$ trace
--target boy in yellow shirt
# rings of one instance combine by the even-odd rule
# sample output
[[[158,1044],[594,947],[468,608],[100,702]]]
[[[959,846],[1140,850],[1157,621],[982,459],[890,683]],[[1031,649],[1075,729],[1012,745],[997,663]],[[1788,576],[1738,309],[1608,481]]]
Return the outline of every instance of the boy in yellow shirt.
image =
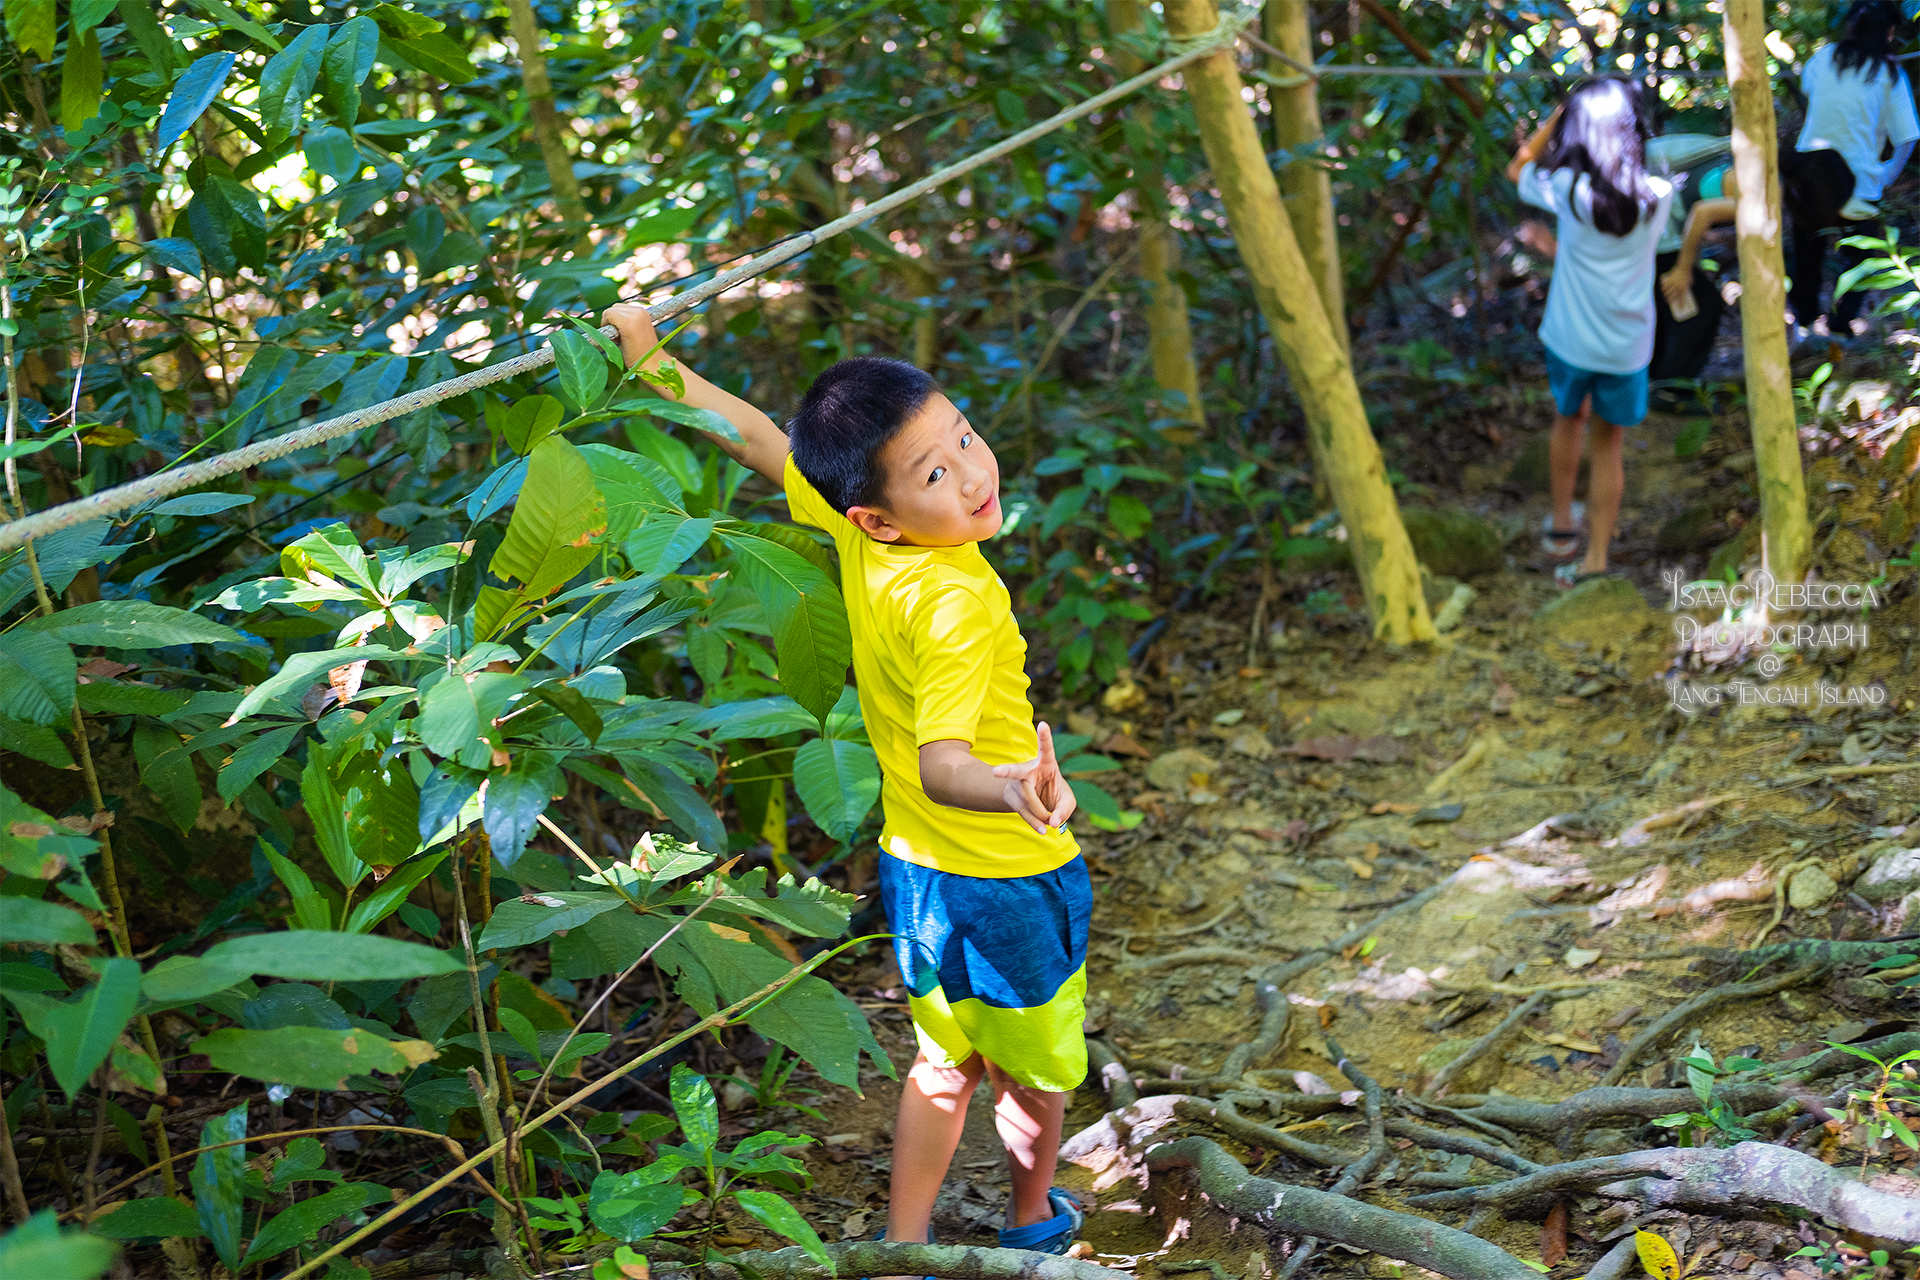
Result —
[[[984,1073],[992,1082],[997,1127],[1008,1153],[1013,1192],[1001,1246],[1065,1254],[1083,1219],[1072,1195],[1052,1186],[1067,1097],[1087,1074],[1082,1030],[1091,892],[1087,867],[1065,825],[1076,804],[1054,758],[1048,725],[1033,726],[1024,649],[1007,590],[978,549],[1001,526],[998,465],[990,449],[923,371],[899,361],[859,357],[827,369],[805,394],[786,434],[754,407],[682,368],[685,403],[720,413],[741,439],[712,438],[734,459],[784,488],[794,519],[830,532],[839,551],[861,709],[884,776],[881,890],[920,1048],[903,1086],[895,1138],[886,1239],[927,1240],[933,1204],[962,1133],[967,1104]],[[608,310],[628,364],[664,362],[646,309],[623,304]]]

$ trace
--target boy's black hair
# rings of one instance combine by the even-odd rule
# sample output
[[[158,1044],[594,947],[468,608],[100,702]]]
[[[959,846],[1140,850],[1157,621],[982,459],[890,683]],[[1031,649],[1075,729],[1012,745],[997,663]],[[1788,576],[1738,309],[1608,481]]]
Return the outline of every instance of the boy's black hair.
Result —
[[[822,373],[807,390],[787,427],[795,465],[828,503],[844,514],[852,506],[874,506],[882,501],[886,478],[877,461],[878,453],[938,389],[932,379],[916,366],[899,360],[876,357],[858,357],[838,362]]]

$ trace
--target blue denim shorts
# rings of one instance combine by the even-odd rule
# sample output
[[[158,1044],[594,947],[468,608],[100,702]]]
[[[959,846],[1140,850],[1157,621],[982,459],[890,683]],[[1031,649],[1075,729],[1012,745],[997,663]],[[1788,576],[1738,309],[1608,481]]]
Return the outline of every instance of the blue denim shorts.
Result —
[[[1547,349],[1546,358],[1550,387],[1558,412],[1565,417],[1576,417],[1588,395],[1592,397],[1594,413],[1601,419],[1616,426],[1627,427],[1639,424],[1647,415],[1649,399],[1649,373],[1646,367],[1632,374],[1602,373],[1574,366]]]

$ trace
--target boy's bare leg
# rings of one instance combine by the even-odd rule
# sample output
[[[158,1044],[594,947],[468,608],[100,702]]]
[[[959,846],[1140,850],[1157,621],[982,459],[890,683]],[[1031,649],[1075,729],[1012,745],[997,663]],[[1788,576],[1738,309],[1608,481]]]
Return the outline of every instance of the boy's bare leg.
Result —
[[[1008,1154],[1012,1191],[1008,1212],[1008,1227],[1022,1227],[1050,1220],[1056,1215],[1048,1199],[1056,1170],[1068,1094],[1042,1090],[1017,1083],[992,1063],[986,1064],[994,1095],[996,1127]]]
[[[1623,446],[1625,429],[1601,419],[1595,419],[1592,432],[1589,515],[1589,542],[1581,573],[1604,572],[1608,566],[1608,548],[1622,502],[1624,485]]]
[[[1591,411],[1591,396],[1582,405],[1578,414],[1570,417],[1556,413],[1549,446],[1550,488],[1553,510],[1553,527],[1562,530],[1573,529],[1572,507],[1581,453]]]
[[[975,1053],[956,1068],[933,1065],[922,1052],[917,1057],[902,1088],[895,1134],[886,1235],[889,1241],[917,1243],[927,1240],[933,1206],[963,1132],[968,1102],[986,1069],[985,1060]]]

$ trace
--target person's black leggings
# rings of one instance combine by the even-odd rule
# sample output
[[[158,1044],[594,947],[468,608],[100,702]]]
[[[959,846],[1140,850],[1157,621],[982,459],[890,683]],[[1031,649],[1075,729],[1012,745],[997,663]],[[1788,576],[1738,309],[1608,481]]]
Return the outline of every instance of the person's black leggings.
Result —
[[[1792,232],[1791,279],[1788,301],[1798,323],[1809,326],[1821,312],[1820,304],[1826,256],[1838,240],[1854,234],[1884,238],[1887,230],[1879,221],[1847,221],[1838,214],[1853,194],[1855,178],[1843,157],[1831,150],[1804,152],[1783,148],[1780,154],[1783,204]],[[1861,312],[1865,299],[1864,292],[1849,292],[1834,303],[1828,314],[1830,331],[1843,332]],[[1837,246],[1843,272],[1871,255],[1855,247]]]

